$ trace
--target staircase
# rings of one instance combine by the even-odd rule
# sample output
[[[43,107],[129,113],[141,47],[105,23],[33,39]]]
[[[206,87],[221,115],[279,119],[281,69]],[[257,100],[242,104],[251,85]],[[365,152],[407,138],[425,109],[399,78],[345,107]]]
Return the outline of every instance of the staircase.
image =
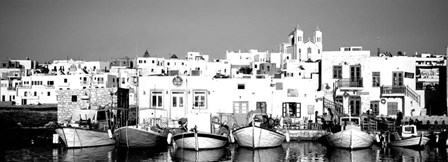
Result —
[[[405,95],[411,98],[419,104],[419,107],[421,103],[421,99],[420,95],[419,95],[412,89],[408,86],[406,86]]]
[[[330,100],[324,97],[323,100],[323,105],[324,109],[326,109],[330,111],[331,111],[332,114],[337,116],[341,116],[343,113],[343,104],[341,103]]]

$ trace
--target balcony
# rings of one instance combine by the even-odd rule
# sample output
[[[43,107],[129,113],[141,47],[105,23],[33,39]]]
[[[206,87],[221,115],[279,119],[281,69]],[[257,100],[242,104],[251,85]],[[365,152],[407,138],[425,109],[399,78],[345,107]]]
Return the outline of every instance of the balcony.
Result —
[[[415,101],[420,105],[421,103],[421,98],[413,89],[408,86],[382,86],[380,91],[381,93],[381,97],[396,97],[407,96],[414,100]]]
[[[7,87],[7,90],[10,91],[15,91],[16,89],[16,87]]]
[[[406,92],[406,87],[404,86],[381,86],[380,91],[381,89],[381,96],[404,96]]]
[[[361,78],[353,78],[355,79],[349,78],[342,78],[344,79],[339,79],[336,83],[336,85],[339,89],[344,91],[351,90],[362,90],[363,88],[363,79]]]

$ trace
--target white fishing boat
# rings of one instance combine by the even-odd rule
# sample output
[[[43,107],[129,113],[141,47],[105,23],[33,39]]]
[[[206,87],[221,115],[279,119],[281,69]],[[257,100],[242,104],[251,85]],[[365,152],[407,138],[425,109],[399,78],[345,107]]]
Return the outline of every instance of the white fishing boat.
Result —
[[[209,113],[203,114],[199,114],[190,115],[187,119],[189,125],[194,125],[192,131],[187,132],[177,133],[171,137],[174,142],[176,147],[186,149],[192,149],[197,151],[199,150],[220,148],[226,146],[228,143],[228,131],[226,128],[222,127],[225,131],[214,132],[211,128],[213,126],[211,123],[211,116]]]
[[[401,135],[398,134],[398,132],[394,132],[392,133],[392,137],[390,137],[390,141],[389,144],[390,146],[405,147],[417,147],[415,148],[423,147],[428,143],[429,139],[429,138],[423,136],[423,134],[418,135],[416,126],[414,125],[403,125],[401,131]]]
[[[115,140],[111,139],[107,132],[87,129],[74,127],[62,127],[55,130],[64,143],[67,148],[74,148],[93,147],[110,145],[114,145],[115,144]]]
[[[114,145],[115,141],[112,137],[111,131],[107,129],[112,127],[108,125],[109,117],[109,109],[93,110],[81,110],[74,112],[74,117],[79,115],[79,119],[78,123],[68,124],[68,126],[60,127],[55,129],[56,132],[62,140],[62,141],[67,148],[74,148],[93,147],[110,145]],[[82,119],[82,116],[85,116],[85,119]],[[114,109],[118,110],[117,108]]]
[[[185,132],[187,133],[183,133],[177,134],[172,137],[177,147],[187,149],[201,150],[208,149],[212,149],[224,147],[228,143],[228,139],[227,135],[222,135],[209,133],[195,132]]]
[[[121,147],[132,148],[137,148],[152,147],[161,146],[165,144],[166,144],[167,140],[168,131],[162,128],[158,128],[157,126],[148,127],[142,126],[125,126],[115,130],[114,135],[117,145]]]
[[[247,126],[239,128],[233,131],[233,135],[236,141],[239,146],[253,148],[253,149],[260,148],[267,148],[280,146],[285,141],[286,137],[283,132],[278,132],[277,130],[264,128],[261,123],[264,122],[263,117],[267,119],[267,115],[265,113],[255,112],[250,112],[248,115],[252,122]]]
[[[360,118],[358,117],[341,117],[341,119],[340,123],[342,127],[341,131],[340,131],[336,133],[331,133],[326,136],[329,145],[335,147],[349,149],[360,149],[369,147],[373,144],[374,138],[374,136],[368,133],[361,131],[360,122]]]

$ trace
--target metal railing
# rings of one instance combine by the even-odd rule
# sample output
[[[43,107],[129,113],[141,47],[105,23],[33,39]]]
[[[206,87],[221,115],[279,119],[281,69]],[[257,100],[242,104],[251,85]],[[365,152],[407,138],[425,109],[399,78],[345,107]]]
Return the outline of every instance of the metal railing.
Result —
[[[412,89],[408,86],[404,87],[406,88],[405,94],[409,97],[416,101],[420,106],[421,100],[420,95],[419,95]]]
[[[406,92],[406,87],[404,86],[381,86],[381,94],[405,94]]]
[[[407,96],[411,98],[419,104],[421,103],[421,99],[420,95],[417,94],[413,89],[408,86],[381,86],[381,95],[388,94],[402,94]]]
[[[341,78],[343,79],[339,79],[336,83],[336,86],[339,87],[363,87],[363,79],[361,78]]]

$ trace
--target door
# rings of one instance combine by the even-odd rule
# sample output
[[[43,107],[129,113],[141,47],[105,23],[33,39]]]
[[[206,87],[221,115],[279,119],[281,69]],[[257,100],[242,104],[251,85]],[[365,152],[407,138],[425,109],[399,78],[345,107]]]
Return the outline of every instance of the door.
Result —
[[[186,113],[185,105],[184,101],[185,103],[184,97],[185,99],[185,93],[182,91],[174,91],[176,92],[171,92],[171,101],[170,108],[171,106],[170,113],[170,118],[174,119],[178,119],[186,116],[185,111]]]
[[[350,112],[352,116],[359,116],[360,114],[361,102],[361,98],[358,96],[350,96],[349,100]]]
[[[395,87],[399,86],[403,86],[403,72],[393,72],[392,81],[392,86]]]
[[[353,66],[350,66],[350,77],[351,81],[358,81],[361,77],[361,66],[357,65]]]
[[[233,104],[233,112],[235,117],[237,121],[237,123],[241,124],[245,124],[245,125],[249,122],[246,119],[248,111],[249,111],[248,105],[248,101],[234,101]]]
[[[388,114],[386,115],[397,115],[398,107],[398,102],[388,102],[387,105],[387,110]]]
[[[284,102],[282,105],[282,117],[301,118],[301,105],[300,103],[290,102]]]

